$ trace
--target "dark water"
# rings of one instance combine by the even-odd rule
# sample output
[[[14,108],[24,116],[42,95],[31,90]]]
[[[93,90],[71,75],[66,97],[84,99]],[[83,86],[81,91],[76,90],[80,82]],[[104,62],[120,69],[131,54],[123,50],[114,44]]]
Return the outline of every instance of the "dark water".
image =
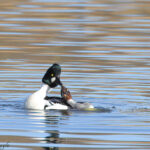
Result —
[[[0,110],[0,149],[19,150],[84,150],[104,149],[109,150],[116,149],[120,150],[137,149],[150,149],[150,56],[150,0],[128,0],[124,1],[120,0],[76,0],[72,1],[66,0],[28,0],[24,1],[14,0],[1,1],[0,10]],[[56,62],[62,65],[62,73],[61,78],[64,84],[69,88],[72,93],[73,97],[76,101],[87,101],[98,107],[104,107],[113,111],[71,111],[67,112],[55,111],[34,111],[30,112],[24,109],[24,99],[33,92],[39,89],[41,84],[41,79],[46,70],[51,64]],[[58,87],[50,94],[59,96],[60,88]]]

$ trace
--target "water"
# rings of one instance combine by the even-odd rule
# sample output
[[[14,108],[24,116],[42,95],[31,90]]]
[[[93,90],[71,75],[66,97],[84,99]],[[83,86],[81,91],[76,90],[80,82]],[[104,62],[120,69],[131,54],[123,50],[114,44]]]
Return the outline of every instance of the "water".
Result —
[[[141,150],[150,148],[150,101],[149,103],[150,79],[150,16],[149,1],[129,0],[124,1],[120,0],[109,0],[105,1],[93,0],[76,0],[72,1],[66,0],[48,0],[30,0],[24,1],[12,0],[2,1],[0,7],[0,106],[0,149],[11,150],[76,150],[89,150],[104,149],[109,150],[116,149],[120,150],[137,149]],[[49,66],[56,62],[61,64],[62,70],[61,80],[70,90],[75,101],[87,101],[98,107],[113,111],[41,111],[28,111],[24,109],[24,101],[28,95],[39,89],[41,84],[41,78]],[[57,87],[50,95],[59,97],[61,88]]]

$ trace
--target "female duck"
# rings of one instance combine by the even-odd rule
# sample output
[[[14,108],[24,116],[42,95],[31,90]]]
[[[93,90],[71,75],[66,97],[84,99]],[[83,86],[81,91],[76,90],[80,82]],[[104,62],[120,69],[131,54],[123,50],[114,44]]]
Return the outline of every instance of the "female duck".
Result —
[[[68,105],[68,109],[70,107],[71,108],[81,110],[93,109],[95,107],[89,103],[85,102],[77,102],[73,100],[70,92],[67,88],[62,85],[61,86],[61,95],[63,100],[66,105]]]

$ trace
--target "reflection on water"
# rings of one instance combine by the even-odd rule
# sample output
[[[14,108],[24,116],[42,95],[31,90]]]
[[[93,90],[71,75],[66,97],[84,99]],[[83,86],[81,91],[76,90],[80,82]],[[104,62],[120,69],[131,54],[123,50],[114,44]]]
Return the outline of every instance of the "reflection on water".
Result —
[[[6,149],[17,150],[31,149],[41,150],[56,149],[63,150],[86,149],[90,150],[99,149],[147,149],[150,145],[149,137],[150,137],[149,127],[150,123],[149,114],[150,110],[149,101],[149,86],[150,82],[149,77],[150,73],[149,69],[150,63],[150,36],[150,16],[149,1],[145,0],[132,0],[128,1],[114,0],[101,1],[97,0],[76,0],[72,1],[64,0],[60,1],[36,0],[18,1],[20,0],[9,0],[1,2],[0,8],[0,80],[0,108],[1,112],[0,117],[0,148],[8,143],[9,147],[5,147]],[[61,78],[63,82],[71,91],[74,99],[78,101],[88,101],[97,107],[113,111],[77,111],[61,112],[57,111],[39,112],[29,112],[24,109],[24,100],[28,95],[36,90],[40,87],[41,78],[48,67],[55,62],[60,63],[62,67],[62,74]],[[60,88],[58,87],[50,94],[59,96]]]

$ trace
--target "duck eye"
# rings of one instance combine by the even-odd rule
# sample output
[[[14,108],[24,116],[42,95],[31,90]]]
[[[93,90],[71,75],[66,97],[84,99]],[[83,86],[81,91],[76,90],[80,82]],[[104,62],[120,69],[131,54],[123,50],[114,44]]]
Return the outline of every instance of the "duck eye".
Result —
[[[51,77],[55,76],[53,75],[55,74],[51,74]]]

